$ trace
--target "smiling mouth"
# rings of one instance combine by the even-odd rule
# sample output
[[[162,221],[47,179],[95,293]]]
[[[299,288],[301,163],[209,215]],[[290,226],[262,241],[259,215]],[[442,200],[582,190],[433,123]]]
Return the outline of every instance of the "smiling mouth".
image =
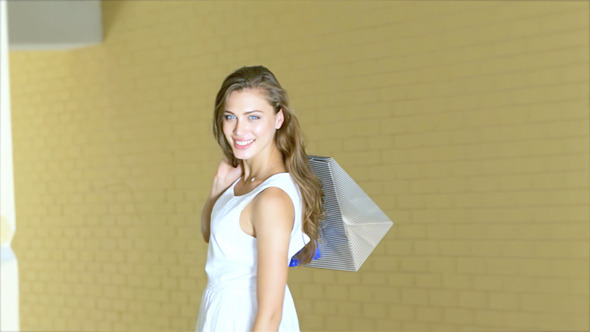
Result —
[[[238,149],[245,149],[249,147],[255,140],[253,138],[252,140],[240,141],[234,140],[234,146]]]

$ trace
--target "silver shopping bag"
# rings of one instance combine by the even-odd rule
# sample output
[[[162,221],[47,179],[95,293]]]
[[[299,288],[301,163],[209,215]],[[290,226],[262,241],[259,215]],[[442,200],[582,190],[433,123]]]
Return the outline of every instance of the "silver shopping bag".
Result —
[[[347,173],[338,164],[332,157],[309,156],[310,167],[321,182],[324,195],[325,220],[322,222],[319,243],[319,258],[305,265],[309,267],[351,271],[358,271],[373,250],[392,226],[393,222],[385,214]]]

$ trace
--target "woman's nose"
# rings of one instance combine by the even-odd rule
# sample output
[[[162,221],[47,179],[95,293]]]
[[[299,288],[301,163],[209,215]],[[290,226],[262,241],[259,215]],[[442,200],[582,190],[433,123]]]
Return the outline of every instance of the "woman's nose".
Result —
[[[236,120],[234,127],[234,131],[233,129],[234,134],[238,136],[245,131],[246,128],[245,123],[239,120]]]

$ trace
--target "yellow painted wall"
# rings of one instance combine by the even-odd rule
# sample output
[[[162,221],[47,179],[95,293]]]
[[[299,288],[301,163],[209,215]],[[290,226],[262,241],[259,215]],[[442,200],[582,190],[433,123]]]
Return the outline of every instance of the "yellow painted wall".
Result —
[[[21,328],[26,331],[189,331],[194,329],[202,290],[207,282],[204,272],[206,249],[199,236],[199,214],[220,154],[210,132],[213,97],[226,74],[243,65],[264,64],[274,71],[287,89],[307,135],[310,153],[333,156],[396,223],[358,273],[299,268],[290,272],[290,281],[303,330],[414,331],[589,331],[589,3],[582,1],[473,1],[293,2],[103,1],[105,40],[101,45],[70,51],[15,51],[10,53],[16,196],[18,231],[13,239],[21,271]]]

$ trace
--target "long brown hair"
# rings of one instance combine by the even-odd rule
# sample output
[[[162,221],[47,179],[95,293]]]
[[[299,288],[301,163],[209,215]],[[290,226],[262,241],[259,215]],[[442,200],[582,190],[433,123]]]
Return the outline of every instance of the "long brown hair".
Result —
[[[268,69],[262,66],[251,66],[238,69],[226,78],[216,96],[213,123],[213,134],[228,159],[235,168],[239,162],[234,156],[230,145],[222,131],[225,104],[231,92],[246,89],[257,89],[264,92],[268,102],[274,108],[275,112],[283,111],[284,121],[282,125],[277,131],[275,137],[275,144],[282,154],[285,167],[299,188],[302,200],[302,224],[303,232],[309,236],[311,240],[297,256],[302,265],[311,261],[316,251],[319,234],[319,223],[323,216],[323,201],[320,181],[311,170],[305,150],[305,140],[298,121],[295,115],[288,105],[288,96],[286,90],[282,88],[274,74]]]

